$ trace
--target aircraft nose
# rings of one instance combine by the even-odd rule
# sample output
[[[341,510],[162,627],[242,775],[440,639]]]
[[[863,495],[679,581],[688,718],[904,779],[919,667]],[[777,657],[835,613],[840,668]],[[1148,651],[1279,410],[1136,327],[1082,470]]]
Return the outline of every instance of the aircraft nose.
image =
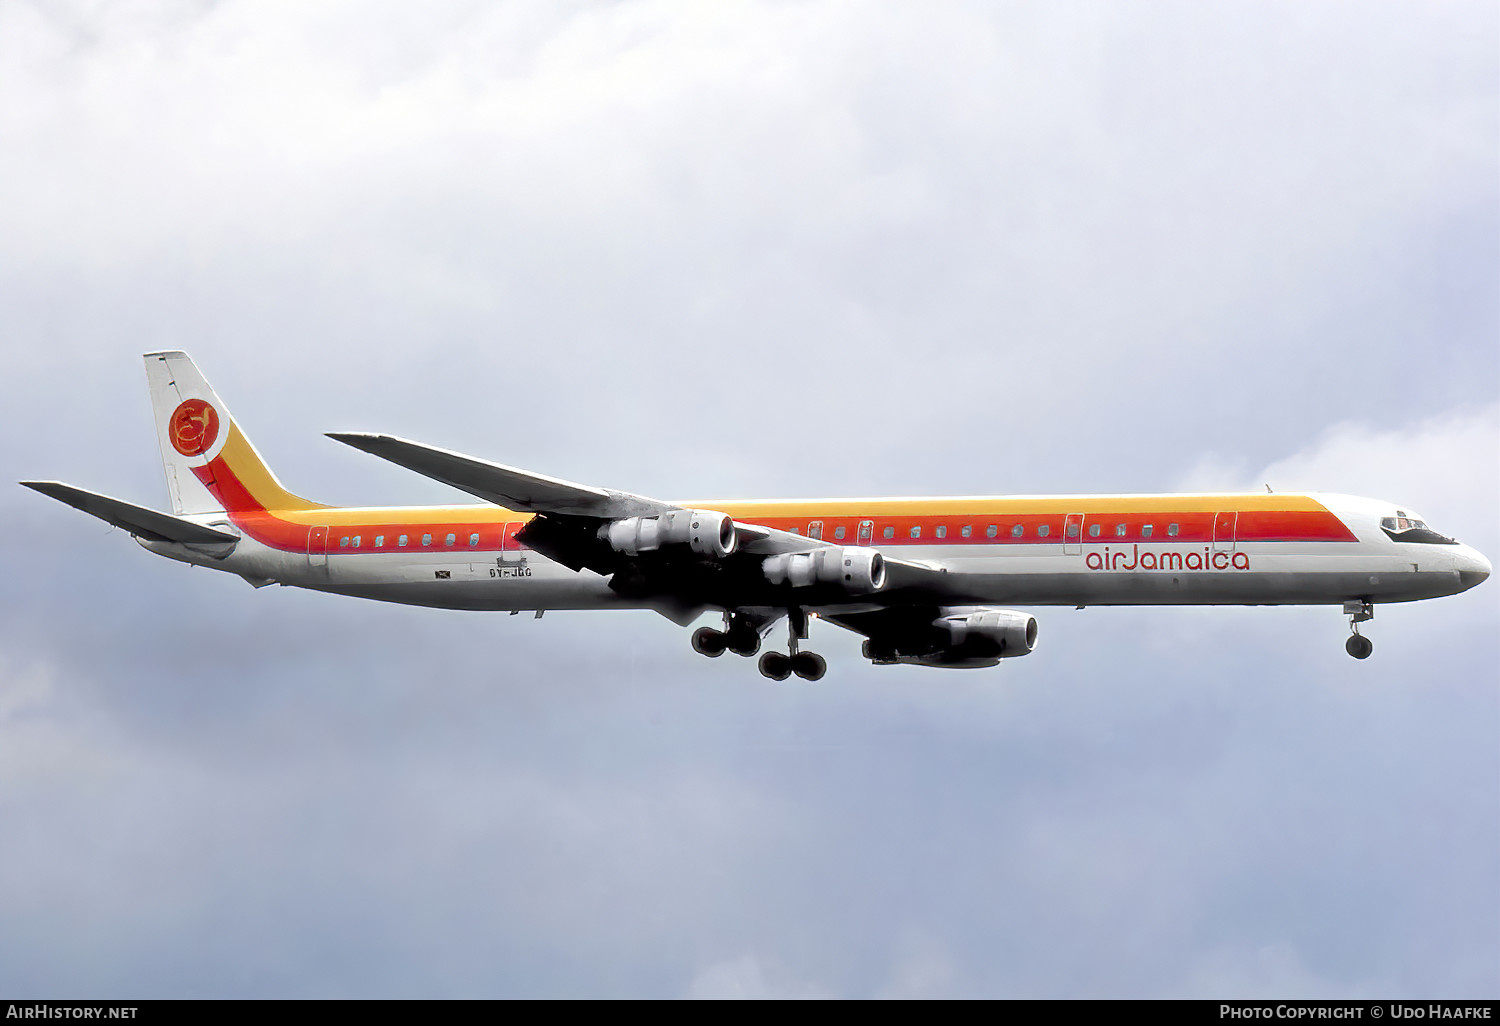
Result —
[[[1490,575],[1492,568],[1491,564],[1482,554],[1471,550],[1465,565],[1459,572],[1460,581],[1465,590],[1472,588],[1486,580]]]

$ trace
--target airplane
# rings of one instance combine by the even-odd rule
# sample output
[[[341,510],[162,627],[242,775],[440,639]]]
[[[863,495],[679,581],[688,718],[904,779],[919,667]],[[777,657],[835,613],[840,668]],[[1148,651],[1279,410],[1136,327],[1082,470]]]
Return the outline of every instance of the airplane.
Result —
[[[124,529],[153,554],[238,575],[257,588],[277,584],[398,603],[471,610],[652,609],[684,628],[709,611],[722,615],[722,628],[698,627],[691,646],[704,656],[755,656],[775,624],[787,620],[787,647],[760,653],[759,671],[772,680],[823,678],[827,660],[802,646],[814,619],[863,635],[863,656],[874,663],[974,669],[1031,653],[1037,642],[1038,620],[1013,606],[1340,604],[1349,620],[1348,654],[1365,660],[1374,646],[1359,629],[1379,604],[1460,594],[1487,579],[1492,566],[1481,553],[1435,531],[1412,509],[1377,500],[1321,493],[1159,494],[669,502],[554,478],[384,434],[337,432],[328,436],[475,496],[484,504],[407,507],[332,507],[301,498],[283,488],[186,352],[162,351],[144,357],[172,512],[164,513],[52,480],[19,483]]]

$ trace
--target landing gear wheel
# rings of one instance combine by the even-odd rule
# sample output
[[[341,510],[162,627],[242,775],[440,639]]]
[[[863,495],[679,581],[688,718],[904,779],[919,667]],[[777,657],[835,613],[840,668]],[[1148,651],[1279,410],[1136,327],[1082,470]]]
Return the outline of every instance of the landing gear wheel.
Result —
[[[820,679],[826,674],[827,666],[826,660],[818,654],[810,652],[800,652],[796,655],[791,657],[790,662],[791,668],[798,676],[810,681],[816,681]]]
[[[725,636],[728,650],[740,656],[749,657],[754,656],[761,648],[761,639],[759,634],[753,631],[732,632]]]
[[[703,655],[713,658],[722,655],[726,647],[726,639],[724,634],[711,628],[703,627],[695,631],[692,636],[692,646],[695,651]]]
[[[761,656],[758,664],[760,673],[767,678],[779,681],[786,680],[792,672],[792,663],[789,657],[777,651],[769,651]]]
[[[1368,658],[1373,650],[1373,643],[1363,635],[1353,634],[1348,639],[1346,643],[1346,650],[1350,656],[1362,660]]]

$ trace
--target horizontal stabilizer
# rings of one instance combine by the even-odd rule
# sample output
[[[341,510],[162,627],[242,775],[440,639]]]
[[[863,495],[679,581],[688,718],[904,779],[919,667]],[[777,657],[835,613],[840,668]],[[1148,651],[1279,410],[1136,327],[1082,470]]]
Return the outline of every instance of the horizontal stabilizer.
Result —
[[[125,530],[143,539],[192,545],[233,545],[239,541],[236,535],[207,527],[167,514],[58,482],[24,480],[21,484]]]
[[[525,471],[392,436],[366,433],[327,433],[329,437],[511,510],[584,516],[612,519],[631,516],[651,516],[676,508],[667,503],[627,493],[609,491]]]

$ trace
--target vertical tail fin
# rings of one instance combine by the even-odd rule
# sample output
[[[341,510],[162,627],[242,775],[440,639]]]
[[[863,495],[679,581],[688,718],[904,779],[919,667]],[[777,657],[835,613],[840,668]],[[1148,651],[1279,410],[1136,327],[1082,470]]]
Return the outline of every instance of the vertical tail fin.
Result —
[[[231,417],[227,409],[187,354],[179,350],[145,354],[144,360],[172,509],[177,514],[219,511],[285,510],[319,508],[317,504],[290,493],[281,485]]]

